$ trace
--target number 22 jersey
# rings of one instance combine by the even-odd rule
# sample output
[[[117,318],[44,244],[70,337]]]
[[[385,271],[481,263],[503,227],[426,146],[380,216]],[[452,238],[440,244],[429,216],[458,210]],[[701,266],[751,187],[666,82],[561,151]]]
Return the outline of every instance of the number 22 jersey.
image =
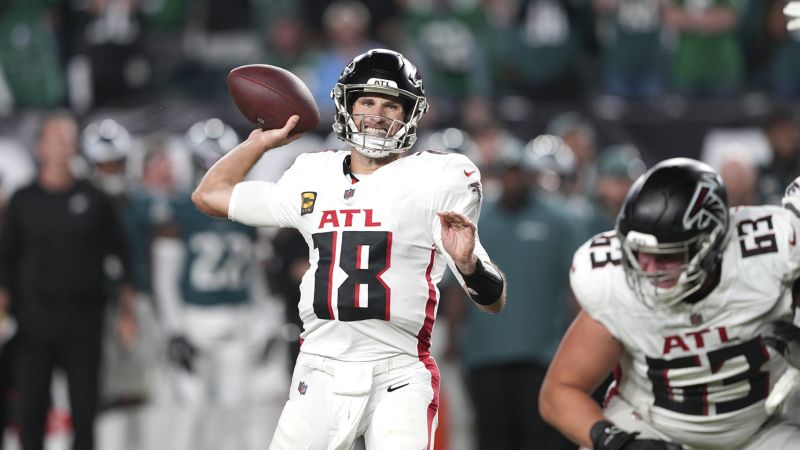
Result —
[[[478,222],[482,193],[478,168],[464,156],[430,151],[413,153],[389,163],[356,183],[347,172],[349,150],[302,154],[277,183],[251,181],[237,184],[228,210],[231,219],[255,226],[276,226],[298,228],[309,246],[310,267],[301,280],[299,312],[304,325],[302,351],[344,361],[373,361],[404,354],[422,358],[429,356],[430,338],[438,305],[438,284],[448,263],[457,272],[442,247],[439,211],[456,211]],[[477,240],[475,252],[488,266],[490,260]]]
[[[731,208],[731,226],[728,243],[722,257],[720,283],[710,294],[695,304],[681,303],[669,309],[652,309],[645,306],[628,286],[622,266],[620,243],[613,231],[595,236],[576,252],[571,275],[571,285],[582,308],[593,318],[602,324],[625,348],[613,383],[609,395],[617,394],[633,406],[640,416],[675,441],[701,448],[733,448],[754,434],[767,418],[764,402],[772,386],[787,367],[783,358],[763,342],[775,320],[793,318],[791,286],[798,273],[800,254],[797,244],[797,219],[788,210],[771,206]]]

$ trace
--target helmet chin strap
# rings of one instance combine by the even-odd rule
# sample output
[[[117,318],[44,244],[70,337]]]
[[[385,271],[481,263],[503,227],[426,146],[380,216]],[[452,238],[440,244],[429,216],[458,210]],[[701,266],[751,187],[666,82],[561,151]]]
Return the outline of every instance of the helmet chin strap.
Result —
[[[366,145],[357,143],[355,139],[348,142],[350,142],[355,150],[359,153],[370,158],[377,159],[384,158],[394,154],[402,153],[405,150],[399,149],[378,149],[372,148]]]
[[[656,304],[662,307],[671,307],[679,303],[700,289],[706,277],[705,272],[700,272],[696,273],[697,282],[691,284],[690,287],[686,288],[688,284],[688,277],[686,272],[681,274],[675,286],[665,291],[673,295],[667,296],[662,295],[663,299],[656,300]]]
[[[356,145],[353,146],[355,151],[362,155],[372,159],[382,159],[387,158],[394,154],[401,153],[397,151],[374,150]]]
[[[392,121],[390,125],[383,136],[378,135],[365,132],[366,126],[364,117],[361,118],[361,130],[353,119],[352,114],[348,119],[347,141],[352,144],[356,151],[365,156],[372,158],[384,158],[390,155],[404,152],[407,148],[402,147],[402,136],[405,135],[408,125],[402,121],[387,119]],[[395,134],[391,136],[389,134],[396,124],[401,124],[401,126]]]
[[[689,261],[685,265],[675,285],[669,288],[659,288],[656,284],[658,280],[648,279],[648,275],[635,262],[631,262],[635,257],[631,248],[623,244],[623,256],[627,262],[625,272],[627,282],[642,301],[649,306],[655,308],[669,308],[694,295],[704,286],[709,278],[718,269],[718,264],[708,264],[707,260],[716,243],[720,242],[719,248],[724,250],[730,236],[729,229],[720,224],[705,238],[701,240],[699,246]],[[635,241],[647,238],[632,230],[627,237],[620,237],[623,242],[629,238]],[[694,244],[687,242],[685,250],[687,254],[691,254],[689,247]]]

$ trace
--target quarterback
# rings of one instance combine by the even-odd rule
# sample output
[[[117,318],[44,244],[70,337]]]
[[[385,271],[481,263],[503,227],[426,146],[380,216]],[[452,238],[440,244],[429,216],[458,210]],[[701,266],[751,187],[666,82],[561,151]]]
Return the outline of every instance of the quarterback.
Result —
[[[293,227],[302,233],[309,247],[310,268],[302,279],[299,312],[303,322],[302,345],[293,376],[291,391],[272,441],[271,449],[350,449],[357,437],[363,435],[368,449],[432,449],[438,409],[439,372],[430,354],[430,340],[439,300],[438,285],[447,264],[480,308],[488,312],[498,312],[504,304],[505,281],[478,241],[476,224],[483,195],[477,167],[465,156],[431,151],[411,152],[419,121],[428,108],[421,77],[414,66],[398,52],[375,48],[355,58],[343,71],[331,94],[337,110],[333,128],[339,138],[349,144],[347,150],[302,154],[277,183],[241,181],[263,153],[297,138],[287,136],[299,118],[293,115],[282,129],[257,131],[209,170],[192,197],[200,211],[254,226]]]
[[[632,186],[617,219],[616,230],[595,236],[575,253],[570,282],[582,309],[564,339],[542,387],[540,409],[543,417],[575,442],[592,449],[795,449],[800,441],[800,428],[767,413],[764,403],[777,380],[787,369],[786,353],[792,345],[775,332],[792,321],[794,310],[792,288],[800,267],[800,252],[797,245],[799,218],[788,209],[774,206],[728,207],[727,194],[720,177],[708,165],[690,159],[675,158],[656,165]],[[588,396],[612,369],[615,376],[602,410]]]

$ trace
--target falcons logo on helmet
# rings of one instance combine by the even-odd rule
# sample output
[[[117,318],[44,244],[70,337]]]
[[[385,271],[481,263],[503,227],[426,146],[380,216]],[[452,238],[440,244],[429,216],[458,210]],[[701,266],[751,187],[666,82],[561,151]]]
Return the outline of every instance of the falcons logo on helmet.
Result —
[[[800,185],[797,178],[785,189],[785,195],[782,200],[782,206],[791,211],[795,216],[800,217]]]
[[[798,185],[798,181],[796,178],[793,182],[788,185],[785,191],[785,196],[799,195],[800,191],[800,185]]]
[[[685,213],[683,219],[683,225],[685,229],[689,230],[693,228],[700,230],[706,229],[712,221],[720,225],[724,225],[722,219],[725,213],[725,203],[713,192],[714,188],[711,184],[700,182],[696,188],[690,206]]]

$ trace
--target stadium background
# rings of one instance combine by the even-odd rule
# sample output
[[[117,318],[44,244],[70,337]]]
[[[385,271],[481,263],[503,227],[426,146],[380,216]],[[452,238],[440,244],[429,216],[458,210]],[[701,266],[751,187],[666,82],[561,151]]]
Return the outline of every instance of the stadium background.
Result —
[[[327,94],[343,66],[355,55],[371,47],[386,47],[404,52],[421,69],[432,108],[422,123],[420,146],[441,147],[470,154],[482,168],[489,192],[504,153],[526,151],[544,190],[576,201],[595,202],[592,177],[608,173],[629,178],[640,171],[637,155],[646,166],[673,155],[700,158],[723,170],[738,204],[775,202],[784,182],[800,174],[800,151],[796,119],[800,89],[800,32],[788,33],[781,12],[784,0],[687,0],[671,2],[687,16],[700,17],[712,10],[725,13],[683,32],[680,17],[665,12],[662,0],[406,0],[357,2],[318,0],[0,0],[0,175],[4,201],[35,173],[32,152],[40,119],[55,108],[68,108],[76,114],[82,127],[111,118],[127,129],[134,141],[131,153],[144,152],[149,137],[168,136],[176,153],[186,153],[185,132],[196,122],[217,116],[244,137],[250,129],[228,96],[224,76],[235,66],[257,63],[278,65],[298,73],[315,94],[323,117],[319,128],[273,165],[259,172],[263,178],[275,178],[296,153],[339,145],[329,136],[333,110]],[[450,448],[468,448],[473,443],[469,430],[469,405],[462,392],[453,394],[454,414],[448,417]],[[447,343],[440,344],[446,384],[459,384],[459,357]],[[563,146],[573,132],[584,134],[587,157]],[[177,174],[187,190],[191,184],[191,174]],[[535,139],[545,134],[558,136],[562,141]]]

